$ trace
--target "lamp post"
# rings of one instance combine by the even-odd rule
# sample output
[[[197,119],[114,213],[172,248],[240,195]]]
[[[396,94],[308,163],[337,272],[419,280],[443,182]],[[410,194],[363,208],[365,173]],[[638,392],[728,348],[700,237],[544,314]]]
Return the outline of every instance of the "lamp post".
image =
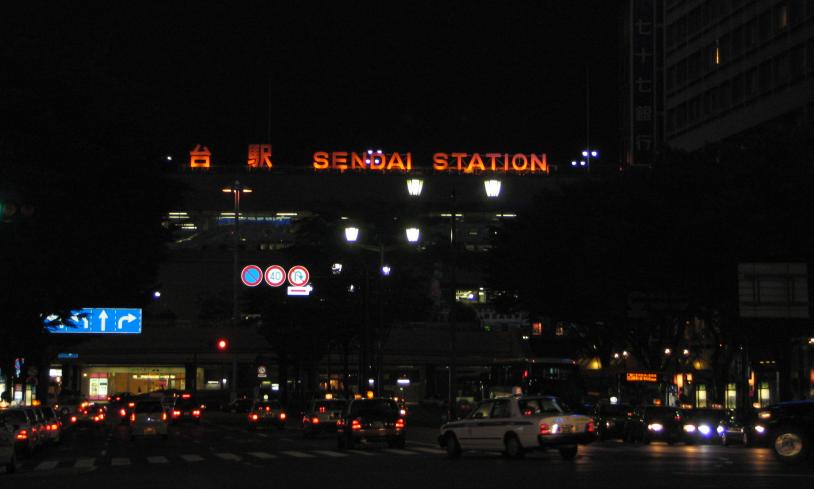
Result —
[[[225,193],[232,193],[234,198],[234,219],[233,264],[233,309],[232,318],[233,326],[237,327],[239,323],[239,250],[240,239],[239,234],[240,200],[242,193],[252,193],[251,189],[242,184],[236,179],[233,184],[221,190]],[[237,353],[233,351],[232,362],[232,375],[230,396],[233,401],[237,396]]]
[[[456,224],[456,189],[453,187],[450,197],[451,204],[450,231],[451,263],[450,277],[451,285],[450,300],[451,298],[448,320],[450,340],[450,353],[448,407],[448,420],[454,420],[456,413],[457,371],[457,341],[455,317],[454,311],[457,299],[456,295],[457,285],[457,247]],[[500,185],[498,181],[497,188],[497,193],[492,193],[496,197],[499,193]],[[487,193],[490,185],[486,184]]]

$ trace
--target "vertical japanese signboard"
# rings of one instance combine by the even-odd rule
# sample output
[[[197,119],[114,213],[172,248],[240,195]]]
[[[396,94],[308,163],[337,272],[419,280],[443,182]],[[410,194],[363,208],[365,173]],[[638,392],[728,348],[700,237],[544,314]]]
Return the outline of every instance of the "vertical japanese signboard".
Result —
[[[629,55],[630,77],[629,115],[630,141],[630,165],[652,165],[654,157],[656,141],[656,96],[660,91],[656,74],[657,45],[656,40],[656,2],[652,0],[630,0],[630,51]]]

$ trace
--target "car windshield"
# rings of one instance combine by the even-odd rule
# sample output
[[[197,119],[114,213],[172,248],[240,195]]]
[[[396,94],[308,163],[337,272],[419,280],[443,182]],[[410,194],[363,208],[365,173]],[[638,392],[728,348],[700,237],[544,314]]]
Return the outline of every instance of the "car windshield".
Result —
[[[11,410],[4,413],[7,417],[9,423],[13,425],[18,424],[23,424],[28,422],[27,418],[24,412],[17,410]]]
[[[269,401],[271,402],[259,402],[255,404],[255,409],[258,410],[274,409],[273,410],[281,409],[281,405],[279,402],[273,401]]]
[[[135,413],[161,413],[163,410],[161,403],[157,402],[138,402],[135,407]]]
[[[378,416],[396,413],[398,412],[398,406],[394,401],[387,399],[374,399],[370,400],[362,400],[354,401],[351,406],[350,414],[356,416]]]
[[[563,412],[553,398],[534,398],[530,399],[523,399],[519,400],[518,405],[523,416],[528,416],[550,414],[557,414]]]
[[[345,405],[345,401],[329,400],[324,401],[320,401],[316,402],[314,406],[314,410],[319,412],[340,410],[344,409]]]
[[[176,400],[175,407],[177,409],[193,409],[198,407],[194,400],[190,398],[180,398]]]

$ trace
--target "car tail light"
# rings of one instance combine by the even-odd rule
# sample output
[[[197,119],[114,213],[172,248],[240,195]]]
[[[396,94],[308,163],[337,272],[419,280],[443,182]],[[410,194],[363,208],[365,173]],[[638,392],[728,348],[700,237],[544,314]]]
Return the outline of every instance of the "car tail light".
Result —
[[[181,415],[181,411],[175,410],[172,411],[172,416],[175,417],[179,417]]]
[[[132,408],[135,407],[135,403],[133,402],[129,402],[128,405],[128,407]]]
[[[311,420],[312,424],[319,424],[320,422],[319,418],[317,417],[313,417]]]
[[[324,406],[320,406],[319,409],[319,413],[325,413],[326,411],[326,407]]]
[[[405,427],[405,420],[401,418],[399,418],[395,423],[395,428],[398,430],[404,429]]]
[[[126,411],[125,409],[121,409],[119,412],[119,413],[121,417],[125,417],[126,415]]]
[[[541,423],[540,425],[539,434],[542,435],[551,435],[552,431],[551,426],[545,423]]]
[[[358,419],[354,419],[351,423],[351,429],[354,430],[360,430],[361,428],[361,424],[359,420]]]
[[[268,406],[266,406],[265,409],[265,411],[269,412],[270,411],[270,407]]]
[[[52,427],[51,429],[51,425],[46,425],[45,428],[46,431],[51,431]]]
[[[586,432],[593,433],[591,432],[595,432],[595,425],[593,421],[589,421],[586,425]]]
[[[192,415],[198,417],[196,416],[200,416],[201,413],[200,410],[193,410],[192,413]]]
[[[250,413],[249,419],[252,421],[256,421],[260,418],[259,417],[256,413],[252,413],[251,415]]]
[[[32,427],[32,433],[36,433],[38,431],[36,427]]]
[[[282,420],[285,420],[286,418],[286,413],[282,412],[279,414],[279,418]]]
[[[100,420],[104,420],[105,419],[105,415],[104,413],[100,413],[99,416],[98,416]]]
[[[135,422],[136,421],[136,417],[135,413],[134,413],[130,415],[130,420],[131,422]]]
[[[162,412],[162,421],[166,421],[168,417],[166,412]]]
[[[77,421],[77,417],[75,416],[71,416],[70,418],[70,422],[72,423],[76,423]]]
[[[59,424],[52,424],[51,426],[52,430],[56,430],[55,431],[59,429]]]
[[[21,430],[17,433],[16,438],[18,440],[25,440],[28,438],[28,434],[27,430],[23,429],[24,430]]]
[[[345,420],[343,419],[338,419],[336,423],[337,427],[341,427],[345,426]]]

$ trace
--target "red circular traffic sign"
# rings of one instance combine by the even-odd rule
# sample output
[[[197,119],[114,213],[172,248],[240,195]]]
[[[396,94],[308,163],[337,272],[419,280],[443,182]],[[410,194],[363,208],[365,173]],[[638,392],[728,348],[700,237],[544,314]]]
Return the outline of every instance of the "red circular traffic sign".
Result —
[[[285,281],[287,277],[286,272],[284,268],[278,265],[271,265],[266,269],[265,274],[265,280],[268,285],[272,287],[278,287],[282,285]]]
[[[254,265],[249,265],[244,267],[241,273],[241,280],[243,284],[250,287],[254,287],[260,284],[263,280],[263,272],[258,266]]]
[[[305,285],[309,282],[310,276],[308,270],[303,266],[296,265],[290,268],[288,272],[288,280],[291,285],[295,287],[300,287]]]

